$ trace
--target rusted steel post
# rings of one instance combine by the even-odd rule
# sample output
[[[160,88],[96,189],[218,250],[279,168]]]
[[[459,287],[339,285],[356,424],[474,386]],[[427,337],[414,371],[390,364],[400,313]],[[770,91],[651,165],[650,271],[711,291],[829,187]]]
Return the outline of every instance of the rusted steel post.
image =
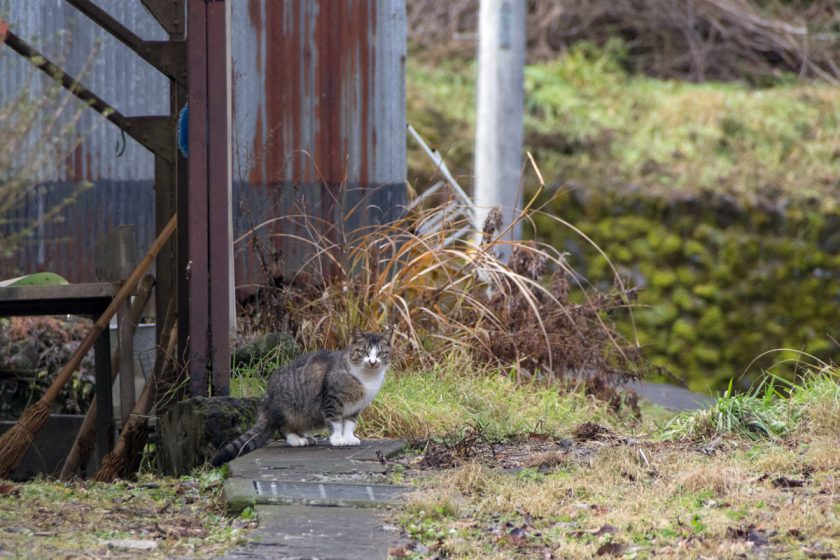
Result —
[[[230,198],[231,185],[230,164],[230,91],[229,6],[226,1],[187,0],[188,28],[187,42],[189,125],[188,141],[189,147],[187,186],[179,192],[179,215],[184,216],[186,226],[179,241],[179,346],[183,358],[187,358],[192,396],[207,396],[212,386],[214,395],[228,395],[230,358],[229,346],[231,286],[230,277],[232,234]]]

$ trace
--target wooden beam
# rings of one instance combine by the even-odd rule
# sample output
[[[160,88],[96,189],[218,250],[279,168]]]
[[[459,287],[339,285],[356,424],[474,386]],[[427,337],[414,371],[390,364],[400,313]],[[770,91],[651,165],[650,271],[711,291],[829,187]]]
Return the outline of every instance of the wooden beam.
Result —
[[[179,192],[179,215],[184,216],[185,229],[179,241],[179,273],[181,284],[179,295],[183,297],[179,312],[179,347],[186,350],[192,396],[207,396],[212,386],[214,395],[228,394],[230,357],[229,340],[232,319],[229,308],[232,295],[230,276],[232,260],[230,145],[230,88],[229,5],[225,1],[208,3],[203,0],[188,0],[187,8],[188,22],[187,48],[188,66],[189,142],[188,177],[186,188]]]

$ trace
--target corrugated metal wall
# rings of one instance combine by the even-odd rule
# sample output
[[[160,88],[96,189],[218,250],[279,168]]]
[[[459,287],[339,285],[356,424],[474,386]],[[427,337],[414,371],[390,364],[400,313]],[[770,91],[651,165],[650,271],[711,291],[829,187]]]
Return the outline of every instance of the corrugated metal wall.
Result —
[[[404,62],[406,29],[404,0],[233,0],[232,5],[232,36],[234,120],[234,231],[237,238],[255,225],[305,210],[319,225],[319,232],[337,241],[342,235],[342,217],[350,207],[360,206],[347,228],[394,216],[405,198],[405,152]],[[153,157],[128,137],[124,155],[117,157],[116,146],[123,141],[117,128],[87,109],[76,129],[83,142],[67,161],[44,173],[43,183],[14,218],[21,224],[86,180],[94,185],[63,211],[63,220],[40,229],[8,262],[0,263],[0,276],[45,269],[62,273],[72,281],[93,281],[92,243],[117,223],[136,223],[142,248],[150,244],[153,233]],[[0,0],[0,13],[7,15],[13,31],[56,60],[62,60],[68,72],[79,75],[94,48],[97,52],[82,81],[126,115],[165,114],[169,102],[167,81],[145,62],[61,0]],[[303,244],[275,234],[313,235],[297,221],[289,219],[258,230],[269,257],[277,262],[274,273],[288,278],[302,263]],[[0,46],[0,107],[10,101],[28,84],[37,92],[48,83],[37,70],[7,49]],[[167,37],[138,1],[101,0],[96,2],[143,38],[160,40]],[[236,285],[265,281],[248,242],[237,245]]]

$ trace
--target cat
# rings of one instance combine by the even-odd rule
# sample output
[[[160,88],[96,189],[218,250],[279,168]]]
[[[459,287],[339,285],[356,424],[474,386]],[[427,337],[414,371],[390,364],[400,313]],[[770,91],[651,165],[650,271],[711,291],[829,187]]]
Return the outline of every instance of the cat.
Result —
[[[304,355],[274,371],[269,380],[255,426],[219,450],[210,462],[215,467],[266,445],[275,430],[283,434],[288,445],[297,447],[315,444],[315,440],[307,433],[326,427],[330,429],[329,443],[334,446],[357,446],[361,443],[354,433],[358,414],[371,403],[383,384],[385,373],[390,364],[393,328],[389,326],[381,333],[362,332],[359,328],[354,329],[351,342],[346,348],[333,351],[321,350]]]

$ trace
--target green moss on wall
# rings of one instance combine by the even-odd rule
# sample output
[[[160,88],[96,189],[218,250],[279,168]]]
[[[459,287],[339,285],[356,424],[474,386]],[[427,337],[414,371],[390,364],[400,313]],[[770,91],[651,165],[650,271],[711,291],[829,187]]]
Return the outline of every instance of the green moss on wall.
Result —
[[[606,252],[623,277],[642,288],[635,314],[638,335],[652,363],[665,366],[696,390],[719,389],[740,373],[760,354],[777,347],[803,350],[827,361],[837,357],[840,350],[826,335],[835,331],[840,311],[840,249],[835,229],[840,216],[801,202],[792,207],[744,206],[733,200],[707,194],[675,202],[632,192],[589,191],[566,193],[555,198],[547,209],[577,226]],[[541,238],[569,251],[571,263],[593,283],[607,287],[612,284],[611,272],[604,259],[584,245],[575,233],[558,227],[549,217],[537,218],[537,229]],[[760,360],[751,375],[781,359],[781,354]],[[795,364],[787,364],[774,371],[790,375]],[[629,319],[619,326],[629,334]]]

